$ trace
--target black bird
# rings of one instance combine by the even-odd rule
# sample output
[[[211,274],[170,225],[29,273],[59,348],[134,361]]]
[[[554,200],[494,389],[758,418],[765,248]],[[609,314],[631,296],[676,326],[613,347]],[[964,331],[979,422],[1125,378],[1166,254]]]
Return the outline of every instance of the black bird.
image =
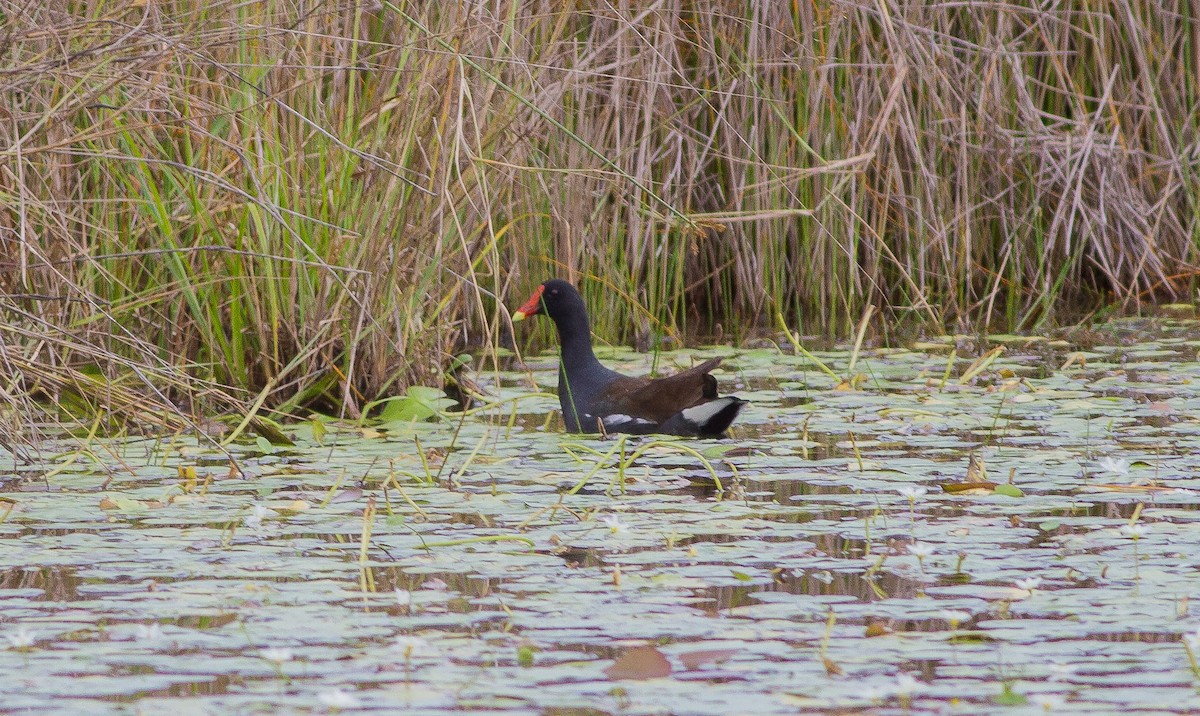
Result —
[[[604,367],[594,355],[586,306],[579,292],[567,281],[552,279],[541,284],[534,293],[513,315],[513,322],[544,312],[556,323],[561,345],[561,355],[558,392],[565,422],[570,431],[583,433],[616,432],[639,434],[659,433],[698,437],[721,437],[747,403],[734,396],[717,397],[717,380],[709,373],[721,362],[720,358],[711,359],[675,375],[654,379],[626,376]]]

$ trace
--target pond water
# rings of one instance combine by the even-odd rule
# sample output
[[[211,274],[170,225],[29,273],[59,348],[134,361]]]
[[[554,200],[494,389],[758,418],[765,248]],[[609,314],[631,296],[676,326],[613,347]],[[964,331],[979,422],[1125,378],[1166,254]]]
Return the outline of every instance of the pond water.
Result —
[[[476,376],[504,404],[445,421],[390,425],[302,424],[285,430],[297,446],[265,449],[260,441],[229,447],[241,475],[215,447],[189,436],[42,444],[42,466],[18,467],[0,478],[0,703],[7,712],[227,714],[359,712],[541,714],[792,714],[803,711],[895,713],[1192,713],[1199,710],[1200,604],[1191,607],[1200,561],[1200,324],[1127,319],[1071,342],[1005,337],[935,341],[903,349],[863,351],[853,391],[787,349],[690,349],[657,357],[663,370],[722,354],[721,387],[753,402],[727,441],[584,437],[562,434],[554,398],[527,396],[555,385],[555,356],[532,358],[524,371]],[[649,355],[607,350],[601,359],[630,374],[649,370]],[[846,350],[815,353],[843,378],[849,358]],[[1002,344],[991,363],[977,359]]]

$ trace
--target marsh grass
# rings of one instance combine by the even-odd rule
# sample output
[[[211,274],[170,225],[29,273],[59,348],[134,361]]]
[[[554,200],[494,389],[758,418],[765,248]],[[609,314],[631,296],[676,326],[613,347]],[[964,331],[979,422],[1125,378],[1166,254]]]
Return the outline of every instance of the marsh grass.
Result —
[[[582,283],[600,338],[654,348],[663,338],[705,334],[732,341],[771,327],[777,313],[802,331],[849,336],[867,306],[882,308],[875,326],[884,337],[895,325],[1035,329],[1059,319],[1064,307],[1191,296],[1196,284],[1199,30],[1193,6],[1179,0],[1116,0],[1051,4],[881,2],[596,4],[537,1],[314,3],[166,0],[6,1],[0,8],[0,193],[1,391],[12,400],[40,399],[178,426],[190,412],[239,413],[257,405],[287,414],[311,407],[358,417],[366,403],[415,383],[437,383],[456,347],[472,346],[485,369],[511,337],[505,309],[553,274]]]

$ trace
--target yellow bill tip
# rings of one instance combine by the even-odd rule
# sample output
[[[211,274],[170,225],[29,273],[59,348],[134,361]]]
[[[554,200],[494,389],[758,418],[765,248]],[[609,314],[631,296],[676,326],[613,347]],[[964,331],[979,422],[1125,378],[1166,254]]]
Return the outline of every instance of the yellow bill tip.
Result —
[[[528,315],[524,312],[519,310],[512,313],[512,322],[515,323],[524,320]]]

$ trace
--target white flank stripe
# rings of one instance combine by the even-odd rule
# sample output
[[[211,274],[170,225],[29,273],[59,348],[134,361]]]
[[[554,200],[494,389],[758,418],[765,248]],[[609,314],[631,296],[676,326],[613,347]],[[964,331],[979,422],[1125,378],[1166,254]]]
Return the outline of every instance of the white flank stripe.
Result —
[[[646,425],[653,424],[653,421],[642,418],[637,418],[624,414],[614,414],[603,417],[602,422],[606,428],[610,428],[631,423],[637,425]]]
[[[681,411],[684,418],[698,426],[703,426],[718,413],[728,407],[734,400],[731,396],[714,400],[700,405],[685,409]]]

